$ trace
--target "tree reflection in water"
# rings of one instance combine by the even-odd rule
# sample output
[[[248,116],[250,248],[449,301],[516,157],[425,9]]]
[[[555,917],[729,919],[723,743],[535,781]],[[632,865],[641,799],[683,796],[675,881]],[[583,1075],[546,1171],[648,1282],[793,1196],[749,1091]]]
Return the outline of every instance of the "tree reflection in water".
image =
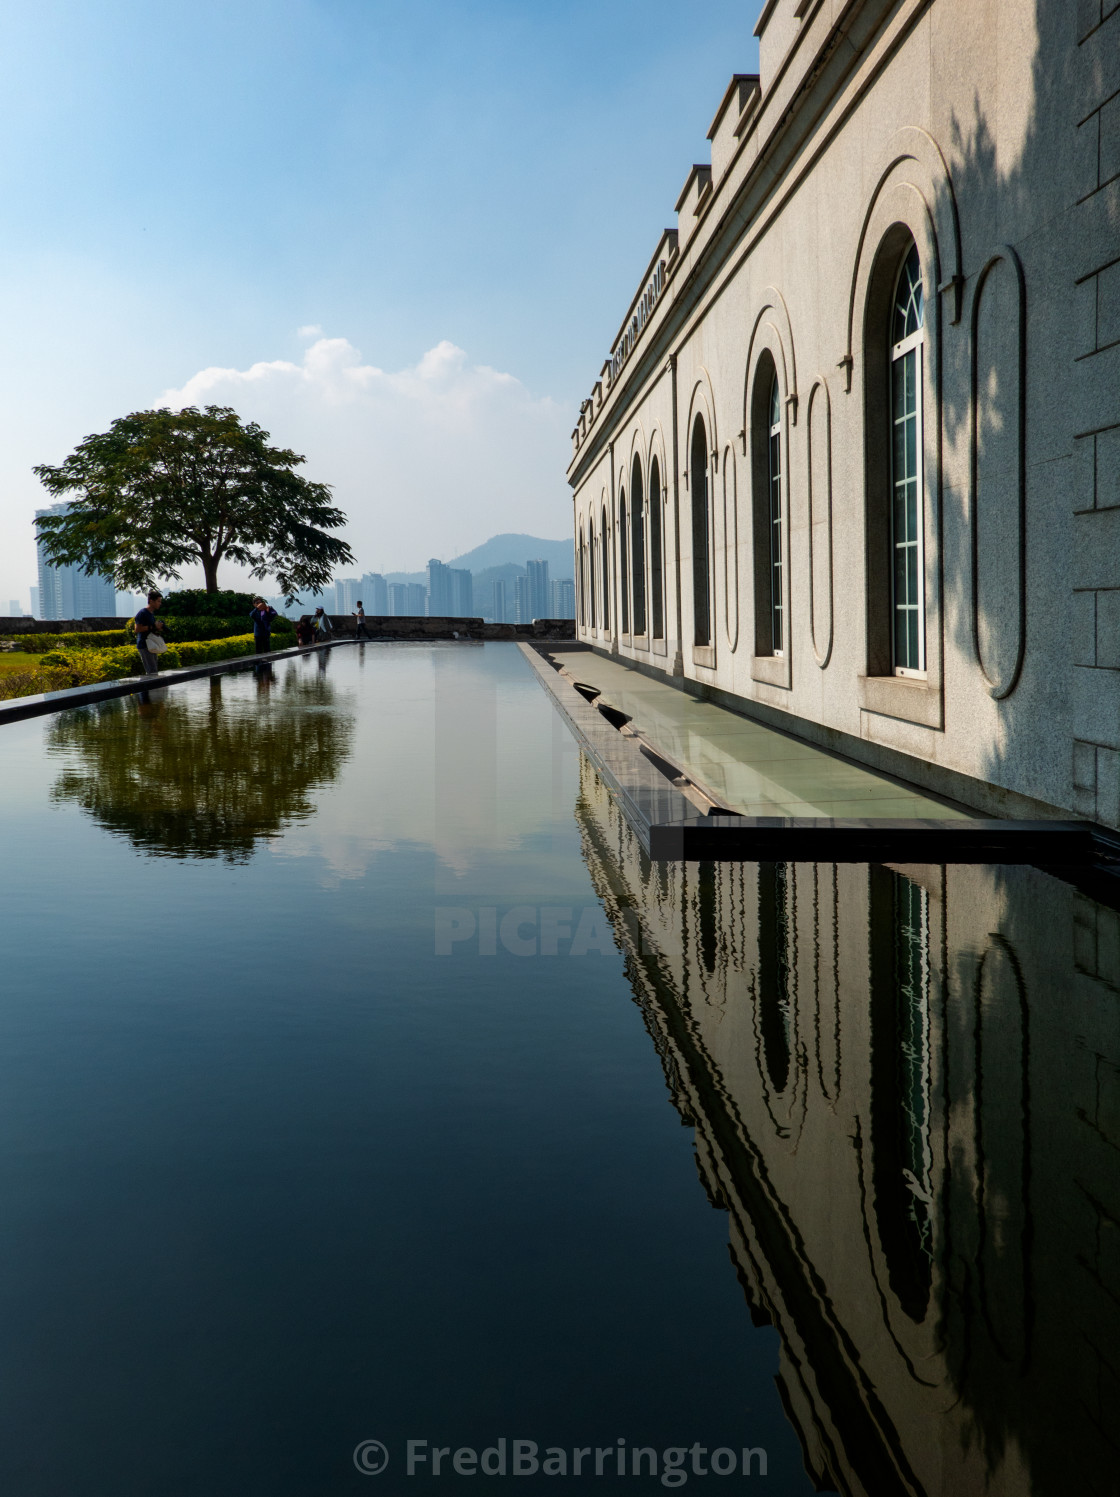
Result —
[[[120,699],[59,714],[48,733],[47,751],[67,761],[51,791],[55,803],[74,802],[108,830],[126,836],[138,847],[158,855],[247,861],[259,840],[277,836],[286,826],[313,813],[312,791],[336,779],[351,750],[353,716],[339,705],[332,683],[322,670],[305,675],[293,664],[280,680],[268,664],[254,668],[254,689],[246,692],[241,682],[210,678],[208,694],[155,688],[143,700]]]

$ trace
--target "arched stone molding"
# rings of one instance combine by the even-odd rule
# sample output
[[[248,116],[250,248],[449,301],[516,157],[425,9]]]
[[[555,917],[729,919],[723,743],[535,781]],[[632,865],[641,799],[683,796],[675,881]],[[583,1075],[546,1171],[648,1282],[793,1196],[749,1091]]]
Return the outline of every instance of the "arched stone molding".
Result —
[[[943,679],[942,476],[942,370],[938,232],[925,192],[902,174],[886,182],[876,193],[866,219],[853,280],[858,333],[859,377],[855,383],[863,402],[864,473],[865,673],[858,678],[858,698],[861,709],[940,730],[944,727]],[[926,666],[924,680],[905,680],[893,672],[890,611],[891,565],[887,544],[890,510],[890,414],[888,320],[899,265],[911,239],[917,247],[921,264],[925,313],[922,370],[922,400]],[[850,357],[846,369],[846,390],[854,388]],[[900,174],[910,169],[912,157],[891,169]]]
[[[643,422],[638,417],[632,430],[626,469],[628,476],[632,471],[633,462],[635,455],[639,458],[642,468],[644,480],[648,472],[648,442]]]
[[[649,634],[649,526],[648,467],[646,460],[647,437],[640,416],[633,425],[624,476],[625,489],[628,497],[627,526],[628,532],[623,542],[624,552],[622,559],[627,571],[631,629],[630,637],[633,648],[648,650]],[[637,575],[634,564],[635,537],[637,533],[635,518],[635,494],[634,471],[636,463],[639,471],[641,506],[641,550],[642,564],[641,577]],[[641,616],[642,628],[636,628],[635,621]]]
[[[711,379],[706,369],[701,367],[692,389],[685,431],[685,461],[682,475],[685,488],[689,488],[690,483],[688,455],[690,451],[692,434],[696,415],[703,414],[712,473],[718,471],[719,444],[715,416],[715,399]]]
[[[901,213],[886,208],[885,197],[898,203],[898,188],[906,188],[919,199],[925,221],[922,234],[913,232],[922,258],[928,309],[938,306],[941,293],[949,296],[949,319],[952,324],[960,322],[963,278],[959,217],[949,168],[939,145],[927,131],[910,125],[896,132],[882,154],[853,257],[845,352],[839,366],[845,371],[846,390],[850,392],[853,363],[853,338],[861,321],[857,312],[864,305],[870,268],[886,226],[895,219],[912,224],[913,208]],[[942,252],[945,260],[946,278],[941,280]]]
[[[828,386],[823,376],[817,376],[808,395],[806,427],[810,637],[815,661],[822,670],[828,667],[833,649],[834,629],[833,518],[831,408]]]
[[[783,393],[783,409],[786,413],[788,425],[796,425],[798,400],[795,350],[791,320],[784,299],[776,288],[769,286],[763,292],[759,309],[756,315],[748,348],[743,406],[743,428],[739,435],[744,456],[748,452],[750,397],[753,370],[762,347],[770,348],[779,370]]]
[[[604,638],[612,638],[615,615],[615,593],[613,585],[612,534],[612,507],[610,494],[605,484],[602,489],[599,505],[600,555],[601,624],[600,632]]]
[[[581,632],[588,632],[590,621],[586,604],[587,592],[587,556],[586,533],[582,519],[578,529],[578,590],[577,607]]]
[[[694,634],[691,654],[693,663],[706,669],[714,669],[717,663],[716,648],[720,602],[718,595],[718,571],[715,554],[716,524],[716,502],[715,481],[719,471],[719,443],[714,392],[708,371],[701,366],[693,383],[684,435],[684,486],[689,495],[689,510],[692,502],[691,464],[694,427],[698,416],[703,417],[707,455],[708,613],[710,644],[696,645]],[[695,579],[696,563],[691,535],[688,547],[689,568],[683,567],[683,558],[678,558],[677,565],[682,582],[687,578],[687,595],[694,617],[698,600]]]
[[[748,615],[752,650],[751,679],[788,690],[792,688],[793,622],[790,552],[792,500],[790,428],[797,414],[797,393],[791,382],[796,379],[791,327],[781,298],[770,287],[756,316],[749,344],[744,384],[742,446],[746,460],[745,495],[749,507],[752,562],[749,569],[751,592]],[[775,655],[770,648],[769,520],[770,506],[768,455],[769,428],[761,429],[759,378],[772,368],[777,379],[782,416],[781,451],[782,501],[784,507],[782,571],[786,636],[782,655]]]
[[[722,464],[722,536],[724,611],[725,634],[730,651],[734,653],[737,649],[740,619],[738,495],[738,475],[733,446],[728,443],[724,448]]]
[[[972,299],[970,329],[969,501],[972,575],[971,608],[972,639],[976,658],[993,699],[1007,699],[1020,680],[1026,648],[1026,290],[1023,266],[1013,246],[1001,245],[989,256],[978,275]],[[993,397],[985,373],[999,372],[996,399],[1014,381],[1010,399],[983,425],[982,404]],[[980,328],[984,298],[996,302],[997,325]]]
[[[670,550],[669,539],[673,531],[673,517],[670,505],[672,470],[667,461],[665,436],[660,422],[654,421],[645,453],[645,469],[647,481],[647,504],[653,503],[649,482],[655,460],[657,464],[660,490],[658,497],[660,509],[661,579],[661,635],[653,634],[653,620],[651,614],[651,650],[659,654],[667,654],[670,557],[675,567],[676,561]],[[650,570],[651,610],[653,605],[654,567],[651,530]]]

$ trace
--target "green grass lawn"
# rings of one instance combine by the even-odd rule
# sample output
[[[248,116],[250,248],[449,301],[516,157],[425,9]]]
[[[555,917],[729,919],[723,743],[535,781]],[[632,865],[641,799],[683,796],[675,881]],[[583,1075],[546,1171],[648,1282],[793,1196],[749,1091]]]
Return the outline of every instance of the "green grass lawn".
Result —
[[[0,675],[9,675],[35,669],[36,656],[22,651],[2,651],[0,655]]]

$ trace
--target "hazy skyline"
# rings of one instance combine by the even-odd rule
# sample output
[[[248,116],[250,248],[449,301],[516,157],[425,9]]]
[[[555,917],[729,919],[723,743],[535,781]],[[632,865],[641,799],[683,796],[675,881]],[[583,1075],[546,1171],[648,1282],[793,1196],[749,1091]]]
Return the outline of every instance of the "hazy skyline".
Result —
[[[309,457],[308,474],[334,484],[360,570],[416,569],[508,529],[561,538],[569,528],[568,435],[693,160],[707,159],[706,127],[731,73],[755,68],[757,0],[711,0],[700,27],[667,0],[528,6],[521,0],[414,0],[407,8],[362,0],[259,0],[152,10],[133,0],[49,0],[8,17],[1,112],[7,230],[0,252],[9,356],[2,371],[4,428],[0,451],[0,595],[27,600],[36,571],[31,516],[46,500],[31,465],[61,460],[83,437],[131,410],[164,403],[228,403]]]

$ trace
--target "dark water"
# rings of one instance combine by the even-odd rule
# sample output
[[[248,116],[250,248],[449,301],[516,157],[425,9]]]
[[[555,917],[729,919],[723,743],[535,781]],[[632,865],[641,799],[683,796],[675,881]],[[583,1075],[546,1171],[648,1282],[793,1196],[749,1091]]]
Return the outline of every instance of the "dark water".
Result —
[[[1039,872],[806,866],[650,866],[514,646],[375,646],[191,686],[1,730],[4,954],[0,993],[0,1490],[6,1494],[276,1494],[590,1488],[1008,1494],[1115,1491],[1120,1316],[1120,926],[1115,915]],[[563,1452],[568,1476],[513,1473],[516,1440],[526,1467]],[[407,1441],[429,1457],[407,1475]]]

